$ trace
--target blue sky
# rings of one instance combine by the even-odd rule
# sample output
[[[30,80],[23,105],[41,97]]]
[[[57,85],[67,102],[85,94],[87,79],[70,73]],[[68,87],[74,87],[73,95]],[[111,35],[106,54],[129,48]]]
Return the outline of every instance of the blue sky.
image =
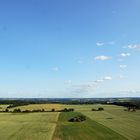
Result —
[[[19,0],[1,0],[0,3],[0,97],[80,97],[113,97],[140,96],[140,89],[139,85],[140,81],[140,37],[140,0],[89,0]]]

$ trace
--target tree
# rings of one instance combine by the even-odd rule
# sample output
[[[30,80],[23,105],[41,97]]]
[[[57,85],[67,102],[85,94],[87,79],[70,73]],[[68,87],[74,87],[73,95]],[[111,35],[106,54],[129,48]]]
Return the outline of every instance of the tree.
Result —
[[[20,113],[22,111],[19,109],[15,109],[14,108],[13,113]]]
[[[8,110],[6,107],[5,112],[9,112],[9,108]]]
[[[103,107],[99,107],[98,110],[99,111],[103,111],[105,109]]]
[[[55,112],[55,109],[53,107],[52,112]]]
[[[93,109],[95,108],[91,109],[91,111],[97,111],[97,109]]]
[[[86,120],[86,116],[82,115],[81,115],[74,117],[68,120],[70,122],[81,122]]]

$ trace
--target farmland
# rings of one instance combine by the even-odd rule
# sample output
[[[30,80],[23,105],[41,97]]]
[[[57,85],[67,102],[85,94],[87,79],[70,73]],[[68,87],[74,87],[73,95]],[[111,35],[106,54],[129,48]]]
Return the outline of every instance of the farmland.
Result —
[[[67,112],[69,113],[61,113],[59,117],[58,124],[55,131],[54,135],[53,140],[93,140],[91,139],[98,140],[107,140],[111,139],[116,140],[125,140],[125,138],[106,127],[97,123],[98,122],[93,121],[90,119],[88,119],[84,122],[79,122],[75,123],[69,122],[67,120],[79,114],[80,113],[71,112]]]
[[[64,106],[60,104],[30,104],[32,105],[21,106],[20,109],[23,110],[31,110],[40,109],[44,109],[45,111],[49,111],[53,109],[57,110],[55,111],[60,110],[64,108]],[[20,108],[18,107],[17,107],[15,108]]]
[[[24,110],[45,109],[45,111],[50,111],[53,107],[57,111],[66,108],[74,108],[75,112],[55,112],[21,113],[0,113],[0,139],[7,140],[18,140],[16,139],[23,140],[52,140],[80,140],[84,139],[89,140],[104,140],[108,139],[119,140],[126,140],[124,139],[133,140],[140,140],[140,111],[132,112],[124,111],[124,107],[112,105],[102,105],[98,104],[92,105],[73,105],[51,104],[32,104],[30,105],[15,107]],[[68,122],[68,119],[75,116],[79,114],[83,114],[88,118],[85,122],[76,123]],[[99,107],[103,107],[105,111],[91,111],[92,107],[96,109]],[[2,109],[6,108],[6,105],[0,105]],[[13,110],[14,108],[8,109]]]
[[[3,140],[51,140],[56,124],[56,123],[59,113],[48,113],[44,112],[46,113],[27,113],[29,114],[22,113],[24,114],[18,113],[13,114],[11,113],[0,113],[0,139]]]
[[[127,138],[127,139],[132,140],[139,140],[140,138],[140,111],[132,112],[130,112],[124,111],[124,107],[117,106],[111,105],[83,105],[77,105],[73,107],[78,111],[78,112],[82,112],[85,115],[89,117],[90,119],[94,120],[99,123],[110,128],[111,129]],[[105,110],[100,112],[96,111],[91,112],[91,108],[96,108],[101,106],[103,106]],[[72,105],[68,107],[72,107],[74,106]]]

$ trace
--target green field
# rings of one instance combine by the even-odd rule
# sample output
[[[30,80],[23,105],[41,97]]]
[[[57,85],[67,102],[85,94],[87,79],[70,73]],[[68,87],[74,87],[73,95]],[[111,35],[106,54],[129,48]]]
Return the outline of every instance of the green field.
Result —
[[[58,118],[59,113],[55,113],[57,112],[53,113],[15,113],[0,113],[0,140],[51,140],[54,130],[55,130],[56,122]]]
[[[34,104],[36,105],[31,105],[16,107],[22,110],[46,109],[44,110],[50,111],[53,107],[57,110],[65,108],[74,108],[76,112],[66,113],[51,112],[29,113],[0,113],[0,140],[51,140],[54,134],[53,140],[83,140],[81,139],[88,140],[115,140],[123,139],[132,140],[140,140],[140,111],[138,110],[135,112],[130,112],[124,111],[124,107],[109,105],[71,105],[49,104]],[[87,116],[88,119],[84,122],[76,123],[71,123],[67,121],[70,117],[77,115],[77,113],[81,113]],[[91,111],[92,108],[97,108],[99,107],[103,107],[105,111]],[[6,108],[6,105],[1,105],[1,108]]]
[[[82,122],[68,122],[68,120],[72,117],[76,116],[77,115],[81,113],[73,112],[65,112],[67,113],[62,113],[60,114],[56,129],[54,135],[53,140],[126,140],[125,138],[108,128],[88,118],[87,119],[86,121]]]
[[[139,110],[135,112],[130,112],[124,111],[124,107],[109,105],[83,105],[85,106],[79,105],[75,106],[72,105],[68,107],[74,107],[78,112],[82,112],[85,115],[103,125],[108,127],[113,130],[127,138],[127,139],[132,140],[140,140],[140,112]],[[105,110],[100,112],[96,111],[91,112],[91,108],[96,108],[101,106],[104,107]]]

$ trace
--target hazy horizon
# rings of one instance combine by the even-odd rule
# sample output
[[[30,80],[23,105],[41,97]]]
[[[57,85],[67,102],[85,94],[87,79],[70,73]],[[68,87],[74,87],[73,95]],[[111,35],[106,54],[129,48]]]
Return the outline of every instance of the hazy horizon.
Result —
[[[26,0],[22,1],[16,0],[5,0],[0,2],[0,98],[76,98],[121,97],[140,97],[140,60],[140,26],[140,0],[119,0],[115,1],[107,0],[72,0],[68,1],[64,0]]]

